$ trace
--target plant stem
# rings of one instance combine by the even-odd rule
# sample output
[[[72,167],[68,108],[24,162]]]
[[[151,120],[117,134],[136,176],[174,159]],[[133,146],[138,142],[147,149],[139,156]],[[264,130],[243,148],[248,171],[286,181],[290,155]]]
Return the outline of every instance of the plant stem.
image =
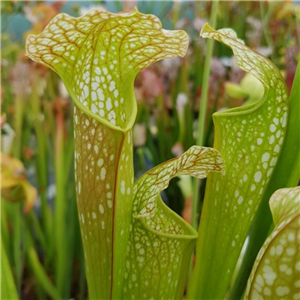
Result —
[[[23,271],[23,252],[22,245],[23,231],[22,233],[23,223],[22,208],[20,204],[21,203],[17,203],[11,207],[13,220],[12,246],[10,250],[13,254],[13,262],[14,260],[13,270],[15,282],[15,286],[18,293],[20,296],[21,288],[21,283]],[[22,151],[22,132],[23,128],[24,106],[24,99],[22,94],[17,94],[15,98],[15,130],[16,134],[14,146],[14,156],[19,159],[21,159]]]
[[[2,273],[1,282],[1,295],[2,299],[4,298],[15,299],[19,299],[18,295],[13,276],[10,264],[5,247],[3,240],[1,238],[1,269]]]
[[[271,34],[269,30],[269,24],[268,24],[272,14],[272,3],[267,3],[268,6],[267,11],[268,12],[265,12],[264,7],[265,2],[260,2],[260,13],[262,24],[264,34],[267,45],[271,48],[272,51],[271,56],[273,62],[275,62],[275,58],[274,54],[275,48],[273,43]]]
[[[34,248],[31,246],[28,251],[28,253],[29,263],[37,280],[48,294],[50,295],[52,299],[62,299],[58,291],[53,284],[49,279],[39,260],[36,252]]]
[[[66,209],[65,181],[64,170],[65,163],[64,158],[64,120],[62,108],[58,103],[57,108],[56,128],[55,143],[55,170],[56,192],[55,209],[54,213],[55,227],[55,242],[56,264],[56,285],[61,295],[64,296],[65,281],[66,263],[66,221],[65,217]]]
[[[64,276],[65,274],[64,287],[64,291],[65,297],[70,298],[71,286],[73,278],[73,273],[75,253],[75,248],[79,246],[75,242],[76,236],[81,231],[77,228],[76,224],[77,220],[77,213],[76,202],[75,189],[73,188],[68,192],[72,195],[66,195],[66,199],[70,199],[68,202],[68,209],[66,213],[67,218],[66,235],[67,236],[65,244],[65,261],[64,265],[65,269]],[[70,185],[74,188],[74,181],[75,180],[71,179],[72,181]]]
[[[172,22],[175,29],[176,27],[176,25],[179,19],[180,13],[180,9],[181,3],[180,3],[176,1],[174,1],[173,11],[172,20]]]
[[[47,250],[47,246],[43,231],[42,229],[35,213],[33,210],[32,210],[27,213],[27,218],[29,222],[30,222],[35,233],[38,239],[43,250],[44,251],[46,252]]]
[[[46,144],[45,137],[44,126],[42,118],[43,116],[41,112],[40,105],[40,100],[38,95],[37,88],[39,84],[39,80],[40,79],[36,78],[33,91],[31,95],[31,107],[33,118],[33,123],[36,136],[38,154],[37,152],[37,179],[39,188],[39,192],[41,200],[41,218],[44,230],[45,230],[47,242],[51,245],[50,238],[51,227],[50,212],[47,202],[46,196],[47,178],[47,168],[46,161],[47,157],[46,152],[47,152],[45,142]]]
[[[23,95],[16,95],[15,104],[15,130],[16,134],[14,146],[14,156],[19,159],[21,158],[22,150],[22,134],[24,107],[24,103],[25,99],[21,96]]]
[[[198,124],[198,134],[196,142],[197,145],[203,145],[203,142],[205,134],[205,127],[204,129],[207,106],[208,91],[209,85],[210,67],[210,63],[213,51],[213,40],[208,40],[207,45],[206,55],[204,65],[203,77],[202,86],[202,91],[200,100],[200,104]],[[195,178],[193,181],[193,192],[192,213],[192,217],[191,219],[192,225],[197,231],[198,227],[197,213],[199,198],[199,180]],[[214,29],[216,26],[217,15],[218,9],[218,5],[219,1],[213,1],[212,4],[211,15],[210,20],[210,24]]]
[[[9,249],[10,251],[10,235],[8,227],[8,220],[7,214],[4,203],[5,200],[1,198],[1,241],[7,253]],[[12,260],[10,255],[8,253],[8,255],[10,265]]]
[[[182,105],[181,111],[177,108],[178,113],[179,125],[179,139],[178,139],[184,149],[188,148],[189,135],[192,134],[192,130],[186,130],[186,127],[191,128],[191,127],[187,126],[191,124],[189,124],[189,120],[191,120],[191,118],[187,118],[187,115],[189,115],[189,103],[188,75],[188,69],[186,57],[185,57],[181,59],[182,61],[180,72],[179,92],[183,94],[184,94],[187,99],[187,103],[183,104]]]
[[[21,204],[19,203],[15,203],[15,204],[12,208],[14,216],[13,217],[13,224],[14,222],[13,230],[13,248],[15,268],[15,273],[16,287],[19,294],[20,294],[21,290],[21,284],[23,269],[23,259],[22,238],[23,234],[22,230],[23,226],[22,211]]]

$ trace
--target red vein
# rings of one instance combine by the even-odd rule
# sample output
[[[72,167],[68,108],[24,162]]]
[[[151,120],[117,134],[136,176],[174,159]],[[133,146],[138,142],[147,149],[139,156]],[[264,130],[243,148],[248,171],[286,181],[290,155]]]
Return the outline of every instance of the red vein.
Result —
[[[113,206],[112,221],[112,235],[111,262],[111,276],[110,295],[110,299],[112,299],[113,285],[113,277],[114,257],[114,232],[115,218],[116,198],[117,190],[118,172],[121,154],[123,147],[124,142],[126,134],[124,132],[121,140],[120,145],[118,152],[116,167],[115,171],[114,186]]]

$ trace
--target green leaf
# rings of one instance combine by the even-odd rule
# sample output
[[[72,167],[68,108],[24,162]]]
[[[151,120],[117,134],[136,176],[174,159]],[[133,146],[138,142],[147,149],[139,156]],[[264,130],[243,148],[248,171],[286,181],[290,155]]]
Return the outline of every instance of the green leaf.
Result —
[[[35,250],[31,245],[28,249],[28,260],[35,278],[44,290],[50,295],[52,299],[60,299],[62,298],[59,292],[49,278],[43,266],[39,260],[39,259]]]
[[[188,297],[192,299],[224,299],[232,274],[255,213],[269,182],[281,150],[286,130],[288,111],[287,93],[284,81],[278,69],[267,59],[246,47],[243,42],[237,39],[236,34],[230,29],[215,31],[206,24],[200,34],[206,38],[212,38],[227,45],[233,50],[237,64],[240,68],[256,77],[264,87],[264,95],[258,102],[229,110],[215,113],[213,117],[215,125],[215,137],[214,148],[219,150],[224,162],[225,171],[224,175],[213,173],[208,176],[205,198],[200,225],[195,268],[188,293]]]
[[[1,299],[10,300],[15,300],[19,299],[11,268],[9,262],[5,247],[4,247],[2,239],[1,240],[1,275],[2,273],[1,280]]]
[[[248,283],[245,299],[265,300],[270,299],[300,299],[300,259],[299,254],[300,246],[300,213],[299,209],[300,199],[300,187],[292,188],[280,189],[274,193],[270,200],[270,205],[273,217],[275,228],[266,241],[258,254],[251,274]]]
[[[142,69],[163,58],[186,54],[188,39],[186,32],[162,30],[160,21],[155,16],[142,14],[136,10],[115,14],[103,11],[92,10],[82,17],[74,18],[64,14],[57,15],[40,35],[28,37],[26,44],[27,55],[32,59],[50,68],[60,75],[74,102],[74,126],[76,190],[81,232],[86,260],[85,263],[90,299],[121,299],[125,267],[125,259],[130,223],[132,218],[133,190],[132,127],[135,121],[137,108],[134,92],[134,80],[137,73]]]
[[[131,226],[127,252],[123,299],[181,299],[184,290],[187,272],[192,252],[196,242],[197,232],[187,223],[164,204],[160,197],[162,190],[166,188],[173,177],[180,175],[189,175],[201,178],[207,177],[208,172],[222,172],[223,167],[220,155],[216,149],[193,146],[180,157],[170,160],[158,166],[147,172],[138,179],[134,186],[133,219]]]

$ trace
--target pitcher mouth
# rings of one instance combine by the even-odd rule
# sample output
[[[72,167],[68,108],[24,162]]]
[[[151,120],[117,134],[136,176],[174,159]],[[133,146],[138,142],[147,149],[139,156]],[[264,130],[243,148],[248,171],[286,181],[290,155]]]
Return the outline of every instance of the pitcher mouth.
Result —
[[[137,114],[137,106],[134,93],[134,79],[138,72],[155,62],[167,58],[185,55],[188,45],[188,35],[183,31],[171,31],[162,29],[162,24],[156,16],[143,14],[136,8],[129,11],[121,12],[116,14],[95,9],[90,11],[84,16],[77,18],[64,14],[58,14],[48,25],[41,34],[29,36],[26,42],[26,54],[32,59],[45,65],[55,71],[60,76],[77,107],[94,119],[115,130],[125,132],[132,128]]]

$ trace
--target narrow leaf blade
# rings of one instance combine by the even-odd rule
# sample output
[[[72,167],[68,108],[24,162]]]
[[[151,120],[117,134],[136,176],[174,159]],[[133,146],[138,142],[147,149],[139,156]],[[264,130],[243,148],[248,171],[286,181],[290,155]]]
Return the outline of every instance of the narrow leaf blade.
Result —
[[[1,240],[1,299],[14,300],[15,300],[19,299],[16,287],[8,257],[6,251],[5,247],[4,247],[2,239]]]

